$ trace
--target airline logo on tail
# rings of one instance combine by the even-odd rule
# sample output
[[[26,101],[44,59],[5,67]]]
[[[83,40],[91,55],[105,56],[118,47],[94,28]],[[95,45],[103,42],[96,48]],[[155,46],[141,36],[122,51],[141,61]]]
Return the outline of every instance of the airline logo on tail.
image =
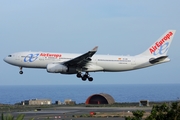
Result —
[[[163,54],[168,50],[169,42],[165,42],[169,40],[170,40],[173,35],[173,32],[170,32],[164,36],[161,40],[157,42],[149,49],[150,53],[155,55],[159,54],[162,55]],[[159,49],[159,50],[157,53],[156,51]]]

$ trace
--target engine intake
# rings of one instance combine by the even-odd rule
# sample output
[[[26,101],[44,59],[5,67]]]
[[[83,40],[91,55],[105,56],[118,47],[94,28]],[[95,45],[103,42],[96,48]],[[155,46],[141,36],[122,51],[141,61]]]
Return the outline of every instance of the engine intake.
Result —
[[[48,64],[47,67],[47,72],[52,73],[66,73],[68,71],[68,67],[64,65],[60,64],[55,64],[57,63],[53,64]]]

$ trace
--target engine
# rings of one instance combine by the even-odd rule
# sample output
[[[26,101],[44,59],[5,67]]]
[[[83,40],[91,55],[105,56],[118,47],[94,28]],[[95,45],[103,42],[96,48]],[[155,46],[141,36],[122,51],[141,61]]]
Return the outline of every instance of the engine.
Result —
[[[68,71],[68,67],[64,65],[55,63],[53,64],[48,64],[47,67],[47,72],[52,73],[66,73]]]

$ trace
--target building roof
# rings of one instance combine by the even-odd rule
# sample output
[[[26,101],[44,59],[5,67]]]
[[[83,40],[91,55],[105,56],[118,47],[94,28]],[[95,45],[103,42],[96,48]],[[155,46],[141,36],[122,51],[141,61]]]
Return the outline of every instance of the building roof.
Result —
[[[101,94],[96,94],[92,95],[89,97],[88,98],[85,103],[86,104],[111,104],[115,103],[114,99],[111,95],[104,93],[99,93]]]

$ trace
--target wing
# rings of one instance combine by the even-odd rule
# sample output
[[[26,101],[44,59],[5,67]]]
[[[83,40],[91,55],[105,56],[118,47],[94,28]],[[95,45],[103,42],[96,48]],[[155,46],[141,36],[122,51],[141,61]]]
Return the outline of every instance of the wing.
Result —
[[[64,62],[63,64],[67,66],[76,67],[82,68],[85,67],[88,62],[91,61],[91,57],[97,52],[98,46],[94,47],[91,51],[88,51],[88,52],[77,57],[68,61]]]

